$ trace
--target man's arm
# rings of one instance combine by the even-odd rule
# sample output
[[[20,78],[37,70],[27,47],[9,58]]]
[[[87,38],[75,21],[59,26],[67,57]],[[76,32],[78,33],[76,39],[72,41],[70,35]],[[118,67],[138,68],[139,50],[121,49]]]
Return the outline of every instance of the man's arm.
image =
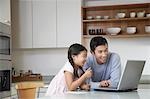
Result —
[[[113,58],[112,61],[112,67],[111,71],[110,78],[108,81],[110,84],[109,88],[110,87],[117,87],[120,79],[121,73],[121,63],[119,55],[115,54],[117,55],[113,55],[115,56],[111,58]]]

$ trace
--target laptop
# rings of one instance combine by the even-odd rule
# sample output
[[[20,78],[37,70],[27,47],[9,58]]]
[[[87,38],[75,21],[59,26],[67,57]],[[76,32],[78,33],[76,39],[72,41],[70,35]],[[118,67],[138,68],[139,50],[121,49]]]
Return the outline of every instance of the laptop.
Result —
[[[98,84],[99,86],[98,82],[99,83],[98,81],[96,85],[96,83],[91,83],[91,88],[98,91],[117,91],[115,92],[119,91],[117,92],[121,91],[119,92],[124,91],[130,91],[137,90],[139,81],[141,77],[142,72],[145,64],[145,61],[139,60],[128,60],[126,64],[126,66],[122,74],[119,82],[117,88],[103,87],[99,87]]]

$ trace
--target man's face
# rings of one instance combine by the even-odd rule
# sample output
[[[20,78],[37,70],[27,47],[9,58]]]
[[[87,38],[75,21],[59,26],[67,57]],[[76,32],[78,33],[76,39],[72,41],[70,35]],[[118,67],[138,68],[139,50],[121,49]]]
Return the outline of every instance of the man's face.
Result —
[[[105,45],[101,45],[96,47],[94,52],[91,53],[95,56],[98,63],[101,64],[105,63],[107,59],[108,53],[108,45],[106,43]]]

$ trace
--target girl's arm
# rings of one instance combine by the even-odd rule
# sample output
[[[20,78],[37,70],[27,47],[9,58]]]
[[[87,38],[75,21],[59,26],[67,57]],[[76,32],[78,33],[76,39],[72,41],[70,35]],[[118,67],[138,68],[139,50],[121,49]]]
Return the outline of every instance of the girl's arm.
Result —
[[[74,80],[74,75],[70,72],[66,71],[64,72],[65,76],[66,83],[69,91],[73,91],[77,89],[87,78],[91,77],[92,73],[92,71],[91,70],[87,70],[83,75],[76,80]]]

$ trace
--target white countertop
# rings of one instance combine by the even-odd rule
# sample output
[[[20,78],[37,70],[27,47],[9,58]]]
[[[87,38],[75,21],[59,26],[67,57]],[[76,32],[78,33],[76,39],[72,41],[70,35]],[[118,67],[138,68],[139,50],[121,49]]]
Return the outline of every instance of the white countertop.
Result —
[[[150,89],[138,89],[137,91],[125,92],[112,92],[96,91],[91,91],[87,92],[83,91],[75,92],[68,92],[68,93],[64,95],[60,95],[48,97],[41,97],[36,99],[61,99],[59,98],[64,99],[150,99]]]

